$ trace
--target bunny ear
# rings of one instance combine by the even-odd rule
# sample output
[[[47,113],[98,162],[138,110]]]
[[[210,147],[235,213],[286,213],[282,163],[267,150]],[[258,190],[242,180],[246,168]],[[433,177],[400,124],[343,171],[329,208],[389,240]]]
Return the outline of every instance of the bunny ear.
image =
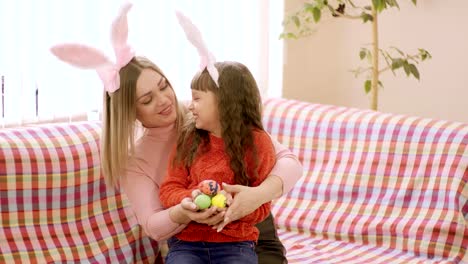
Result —
[[[100,51],[92,47],[80,44],[59,44],[61,45],[56,45],[51,48],[51,52],[57,57],[61,60],[79,68],[90,69],[90,68],[95,69],[111,63],[111,61]]]
[[[199,48],[206,49],[206,47],[204,44],[201,33],[198,29],[191,21],[191,20],[182,13],[180,11],[176,11],[176,15],[179,23],[182,27],[185,33],[187,38],[197,49]]]
[[[201,33],[197,27],[191,22],[191,20],[179,11],[176,11],[176,15],[179,22],[185,33],[187,38],[197,49],[200,56],[200,67],[202,70],[206,67],[211,77],[219,88],[218,79],[219,75],[217,70],[214,65],[215,61],[215,57],[209,50],[206,45],[204,41]]]
[[[111,33],[111,38],[116,58],[116,63],[114,63],[107,58],[104,53],[92,47],[80,44],[62,44],[54,46],[50,49],[52,53],[61,60],[79,68],[90,69],[95,69],[103,82],[107,92],[112,93],[118,89],[119,89],[120,79],[119,72],[121,68],[128,64],[135,54],[127,43],[128,33],[127,14],[132,5],[130,3],[126,3],[122,6],[117,18],[113,21]]]
[[[117,63],[122,66],[128,63],[134,55],[130,47],[127,43],[128,35],[128,27],[127,14],[132,6],[132,4],[127,2],[123,4],[118,15],[112,23],[111,36],[112,45],[113,45],[116,57]]]
[[[195,47],[198,51],[200,56],[201,56],[202,66],[205,67],[209,60],[213,57],[210,53],[204,41],[201,33],[197,27],[193,24],[189,18],[179,11],[176,11],[176,15],[179,22],[185,33],[187,38]],[[214,62],[214,57],[213,60]]]

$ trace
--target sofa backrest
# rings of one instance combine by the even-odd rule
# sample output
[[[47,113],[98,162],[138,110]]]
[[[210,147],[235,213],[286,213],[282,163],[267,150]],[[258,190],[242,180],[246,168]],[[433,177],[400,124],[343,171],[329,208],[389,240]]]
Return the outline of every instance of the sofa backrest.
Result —
[[[467,253],[468,241],[468,125],[460,123],[381,113],[369,110],[363,110],[327,105],[314,104],[282,99],[267,99],[264,104],[264,126],[280,142],[287,146],[298,156],[304,167],[304,175],[288,194],[274,202],[272,209],[278,226],[283,229],[319,238],[398,249],[428,258],[439,257],[458,261]]]
[[[99,142],[100,126],[96,123],[86,122],[0,130],[0,263],[153,263],[158,253],[157,243],[144,235],[126,201],[121,194],[106,186],[100,171]]]

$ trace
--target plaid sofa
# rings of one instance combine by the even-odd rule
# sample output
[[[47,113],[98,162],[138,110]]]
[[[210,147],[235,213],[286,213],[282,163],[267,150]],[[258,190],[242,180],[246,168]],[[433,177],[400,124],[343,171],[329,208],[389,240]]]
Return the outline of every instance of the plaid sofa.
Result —
[[[467,263],[468,231],[468,125],[454,122],[441,121],[326,105],[313,104],[283,99],[267,99],[264,104],[264,126],[271,134],[297,154],[304,167],[304,175],[287,195],[275,201],[272,208],[279,231],[280,238],[286,246],[289,263]],[[98,152],[100,127],[97,123],[85,122],[0,130],[0,263],[153,263],[157,252],[157,243],[145,237],[137,223],[124,196],[106,187],[100,173]]]
[[[87,122],[0,130],[0,263],[153,263],[158,253],[158,244],[144,235],[126,201],[121,194],[106,187],[100,172],[99,143],[100,126],[96,123]]]
[[[383,263],[468,263],[468,124],[427,119],[326,105],[313,104],[283,99],[268,99],[264,107],[264,124],[271,134],[297,154],[304,167],[303,177],[287,195],[275,201],[272,208],[279,231],[280,238],[286,246],[289,263]]]

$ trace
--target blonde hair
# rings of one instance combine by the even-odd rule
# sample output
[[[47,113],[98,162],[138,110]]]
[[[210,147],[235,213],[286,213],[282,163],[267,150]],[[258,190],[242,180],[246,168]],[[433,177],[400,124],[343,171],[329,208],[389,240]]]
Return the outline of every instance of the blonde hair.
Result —
[[[125,171],[128,160],[134,151],[134,145],[136,138],[136,87],[137,81],[141,73],[145,69],[151,69],[157,72],[167,79],[161,70],[156,65],[146,58],[142,57],[134,57],[129,63],[120,70],[120,88],[111,94],[104,92],[103,113],[103,122],[101,140],[101,161],[102,169],[106,183],[117,188],[121,176]],[[177,98],[176,96],[177,114],[176,128],[178,133],[183,121],[183,111],[180,104],[177,103]],[[168,81],[170,87],[172,87]]]

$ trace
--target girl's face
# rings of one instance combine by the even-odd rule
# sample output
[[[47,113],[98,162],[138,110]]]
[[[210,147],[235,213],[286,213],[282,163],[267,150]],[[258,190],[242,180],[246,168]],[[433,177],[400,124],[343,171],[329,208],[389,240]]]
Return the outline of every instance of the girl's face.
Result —
[[[208,131],[217,137],[221,137],[221,127],[219,118],[218,105],[216,97],[214,93],[210,91],[204,91],[192,90],[192,101],[190,105],[189,104],[189,109],[193,114],[195,120],[195,124],[196,128],[201,129]]]
[[[164,77],[162,75],[151,69],[144,69],[141,73],[137,81],[136,88],[136,115],[138,120],[142,123],[144,127],[150,128],[159,127],[165,127],[174,124],[177,117],[175,93]]]

